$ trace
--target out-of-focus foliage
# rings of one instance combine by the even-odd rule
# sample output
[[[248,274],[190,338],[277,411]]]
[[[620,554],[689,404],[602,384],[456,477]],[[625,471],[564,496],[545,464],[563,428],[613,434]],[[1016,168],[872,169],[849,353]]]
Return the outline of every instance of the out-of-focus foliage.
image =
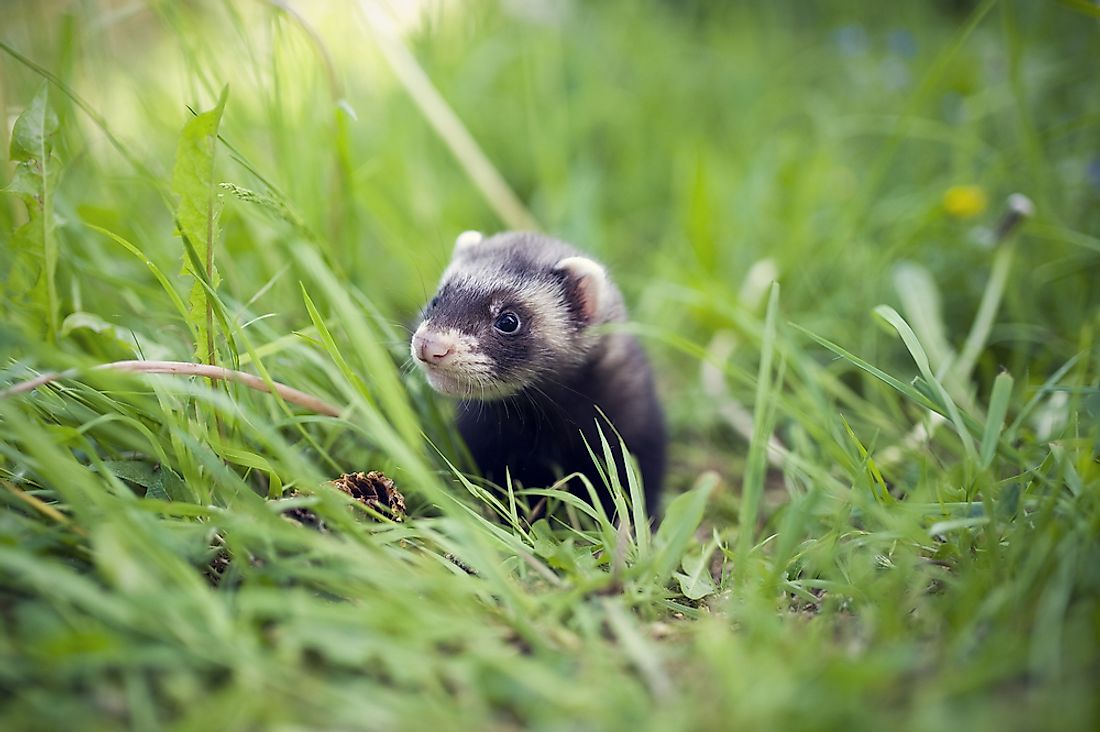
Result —
[[[44,372],[78,368],[77,377],[0,401],[0,719],[3,729],[501,728],[1095,728],[1100,667],[1100,430],[1100,351],[1100,86],[1095,65],[1100,23],[1089,3],[985,2],[867,3],[527,2],[329,3],[18,2],[6,3],[0,33],[0,173],[0,388]],[[407,327],[434,287],[458,231],[503,229],[508,206],[490,192],[441,107],[419,106],[418,66],[539,226],[599,255],[628,294],[634,323],[656,364],[674,443],[664,523],[650,531],[537,491],[504,500],[449,470],[470,468],[440,401],[407,364]],[[339,419],[308,414],[269,394],[194,378],[123,376],[86,367],[117,359],[207,359],[209,333],[217,363],[274,379],[348,408]],[[380,522],[325,481],[358,470],[384,470],[409,500],[404,522]],[[1002,237],[998,231],[1011,193],[1028,196],[1035,214]],[[559,511],[537,520],[524,511],[547,495]]]

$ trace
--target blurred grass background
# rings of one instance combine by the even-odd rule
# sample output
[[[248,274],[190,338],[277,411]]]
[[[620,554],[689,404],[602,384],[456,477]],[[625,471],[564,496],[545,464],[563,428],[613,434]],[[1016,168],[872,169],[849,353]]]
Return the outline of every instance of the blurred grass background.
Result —
[[[146,2],[7,2],[0,35],[1,150],[48,76],[57,177],[50,181],[58,327],[50,334],[40,278],[29,293],[13,288],[10,272],[44,270],[18,233],[29,211],[15,194],[0,203],[0,266],[4,272],[0,383],[121,358],[193,358],[194,332],[152,269],[186,300],[172,176],[181,128],[229,88],[213,170],[224,207],[217,240],[217,360],[352,407],[341,419],[311,416],[260,393],[190,379],[113,377],[101,372],[0,402],[0,722],[6,728],[517,728],[945,727],[1091,729],[1098,719],[1100,604],[1097,327],[1100,323],[1100,95],[1097,6],[1087,2],[772,3],[753,8],[702,2],[572,2],[366,3],[180,3]],[[538,226],[598,255],[619,280],[657,369],[673,437],[668,518],[656,534],[571,515],[552,522],[487,521],[489,499],[453,478],[443,458],[465,466],[442,403],[405,367],[407,328],[434,287],[458,231],[511,227],[506,199],[483,195],[380,51],[379,36],[409,51]],[[402,525],[371,523],[324,483],[344,471],[384,469],[408,496],[412,517]],[[1004,297],[971,369],[953,370],[1000,256]],[[1032,199],[1037,213],[1013,239],[995,246],[993,231],[1013,192]],[[901,312],[931,360],[932,379],[874,308],[885,303]],[[942,424],[927,441],[913,439],[931,407],[947,416],[957,402],[962,429]],[[278,514],[304,504],[326,519],[328,533],[308,532]],[[767,434],[787,449],[765,469]],[[766,318],[770,281],[782,285]]]

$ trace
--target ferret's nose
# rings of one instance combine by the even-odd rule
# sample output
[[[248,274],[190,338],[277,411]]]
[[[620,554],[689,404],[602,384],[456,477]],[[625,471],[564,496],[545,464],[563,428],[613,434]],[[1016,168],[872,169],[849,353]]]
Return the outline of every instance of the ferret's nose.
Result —
[[[438,333],[424,332],[417,331],[412,338],[412,349],[416,358],[425,364],[441,365],[449,361],[454,352],[454,344],[452,340]]]

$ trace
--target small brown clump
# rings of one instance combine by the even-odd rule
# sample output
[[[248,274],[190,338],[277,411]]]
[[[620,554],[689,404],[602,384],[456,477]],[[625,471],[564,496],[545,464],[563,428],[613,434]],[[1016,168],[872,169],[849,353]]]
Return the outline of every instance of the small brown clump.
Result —
[[[335,487],[365,505],[397,522],[402,521],[405,515],[406,507],[404,496],[396,489],[394,482],[380,471],[371,471],[367,473],[360,472],[342,475],[332,482]]]
[[[387,517],[396,522],[403,521],[406,511],[405,497],[397,490],[393,481],[379,471],[344,474],[332,481],[332,485],[339,490],[375,512]],[[310,508],[296,507],[284,511],[283,516],[304,526],[324,532],[329,528]],[[296,491],[292,491],[287,497],[295,497],[301,495]]]

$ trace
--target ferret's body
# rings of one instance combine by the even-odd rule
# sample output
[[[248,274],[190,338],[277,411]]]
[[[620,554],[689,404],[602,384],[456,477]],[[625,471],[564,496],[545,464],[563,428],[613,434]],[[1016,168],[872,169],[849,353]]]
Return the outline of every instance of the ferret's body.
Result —
[[[647,371],[640,391],[625,383],[610,360],[585,364],[555,383],[545,383],[536,390],[493,401],[461,401],[458,407],[457,426],[482,473],[490,480],[503,486],[507,467],[512,477],[528,487],[547,487],[563,475],[574,472],[585,474],[602,494],[603,487],[585,442],[602,461],[604,452],[596,425],[600,423],[605,439],[613,446],[622,485],[627,488],[617,437],[597,411],[597,404],[617,430],[638,462],[650,512],[655,512],[664,470],[664,433],[660,412]],[[626,339],[618,366],[633,370],[646,359],[636,340]],[[577,484],[570,488],[587,500],[589,495]]]
[[[638,462],[650,513],[656,513],[665,460],[665,432],[646,355],[632,336],[602,326],[626,319],[621,295],[599,264],[558,240],[538,234],[508,233],[484,239],[473,231],[458,237],[452,262],[443,275],[437,295],[427,307],[412,342],[412,351],[436,391],[460,398],[456,422],[481,472],[494,483],[504,484],[507,472],[524,487],[547,487],[567,473],[582,472],[601,493],[605,489],[584,441],[603,459],[597,423],[616,453],[616,468],[625,488],[626,482],[616,436],[599,413],[608,418]],[[574,480],[569,489],[587,499],[584,489]],[[607,496],[602,496],[605,507],[612,507]]]

